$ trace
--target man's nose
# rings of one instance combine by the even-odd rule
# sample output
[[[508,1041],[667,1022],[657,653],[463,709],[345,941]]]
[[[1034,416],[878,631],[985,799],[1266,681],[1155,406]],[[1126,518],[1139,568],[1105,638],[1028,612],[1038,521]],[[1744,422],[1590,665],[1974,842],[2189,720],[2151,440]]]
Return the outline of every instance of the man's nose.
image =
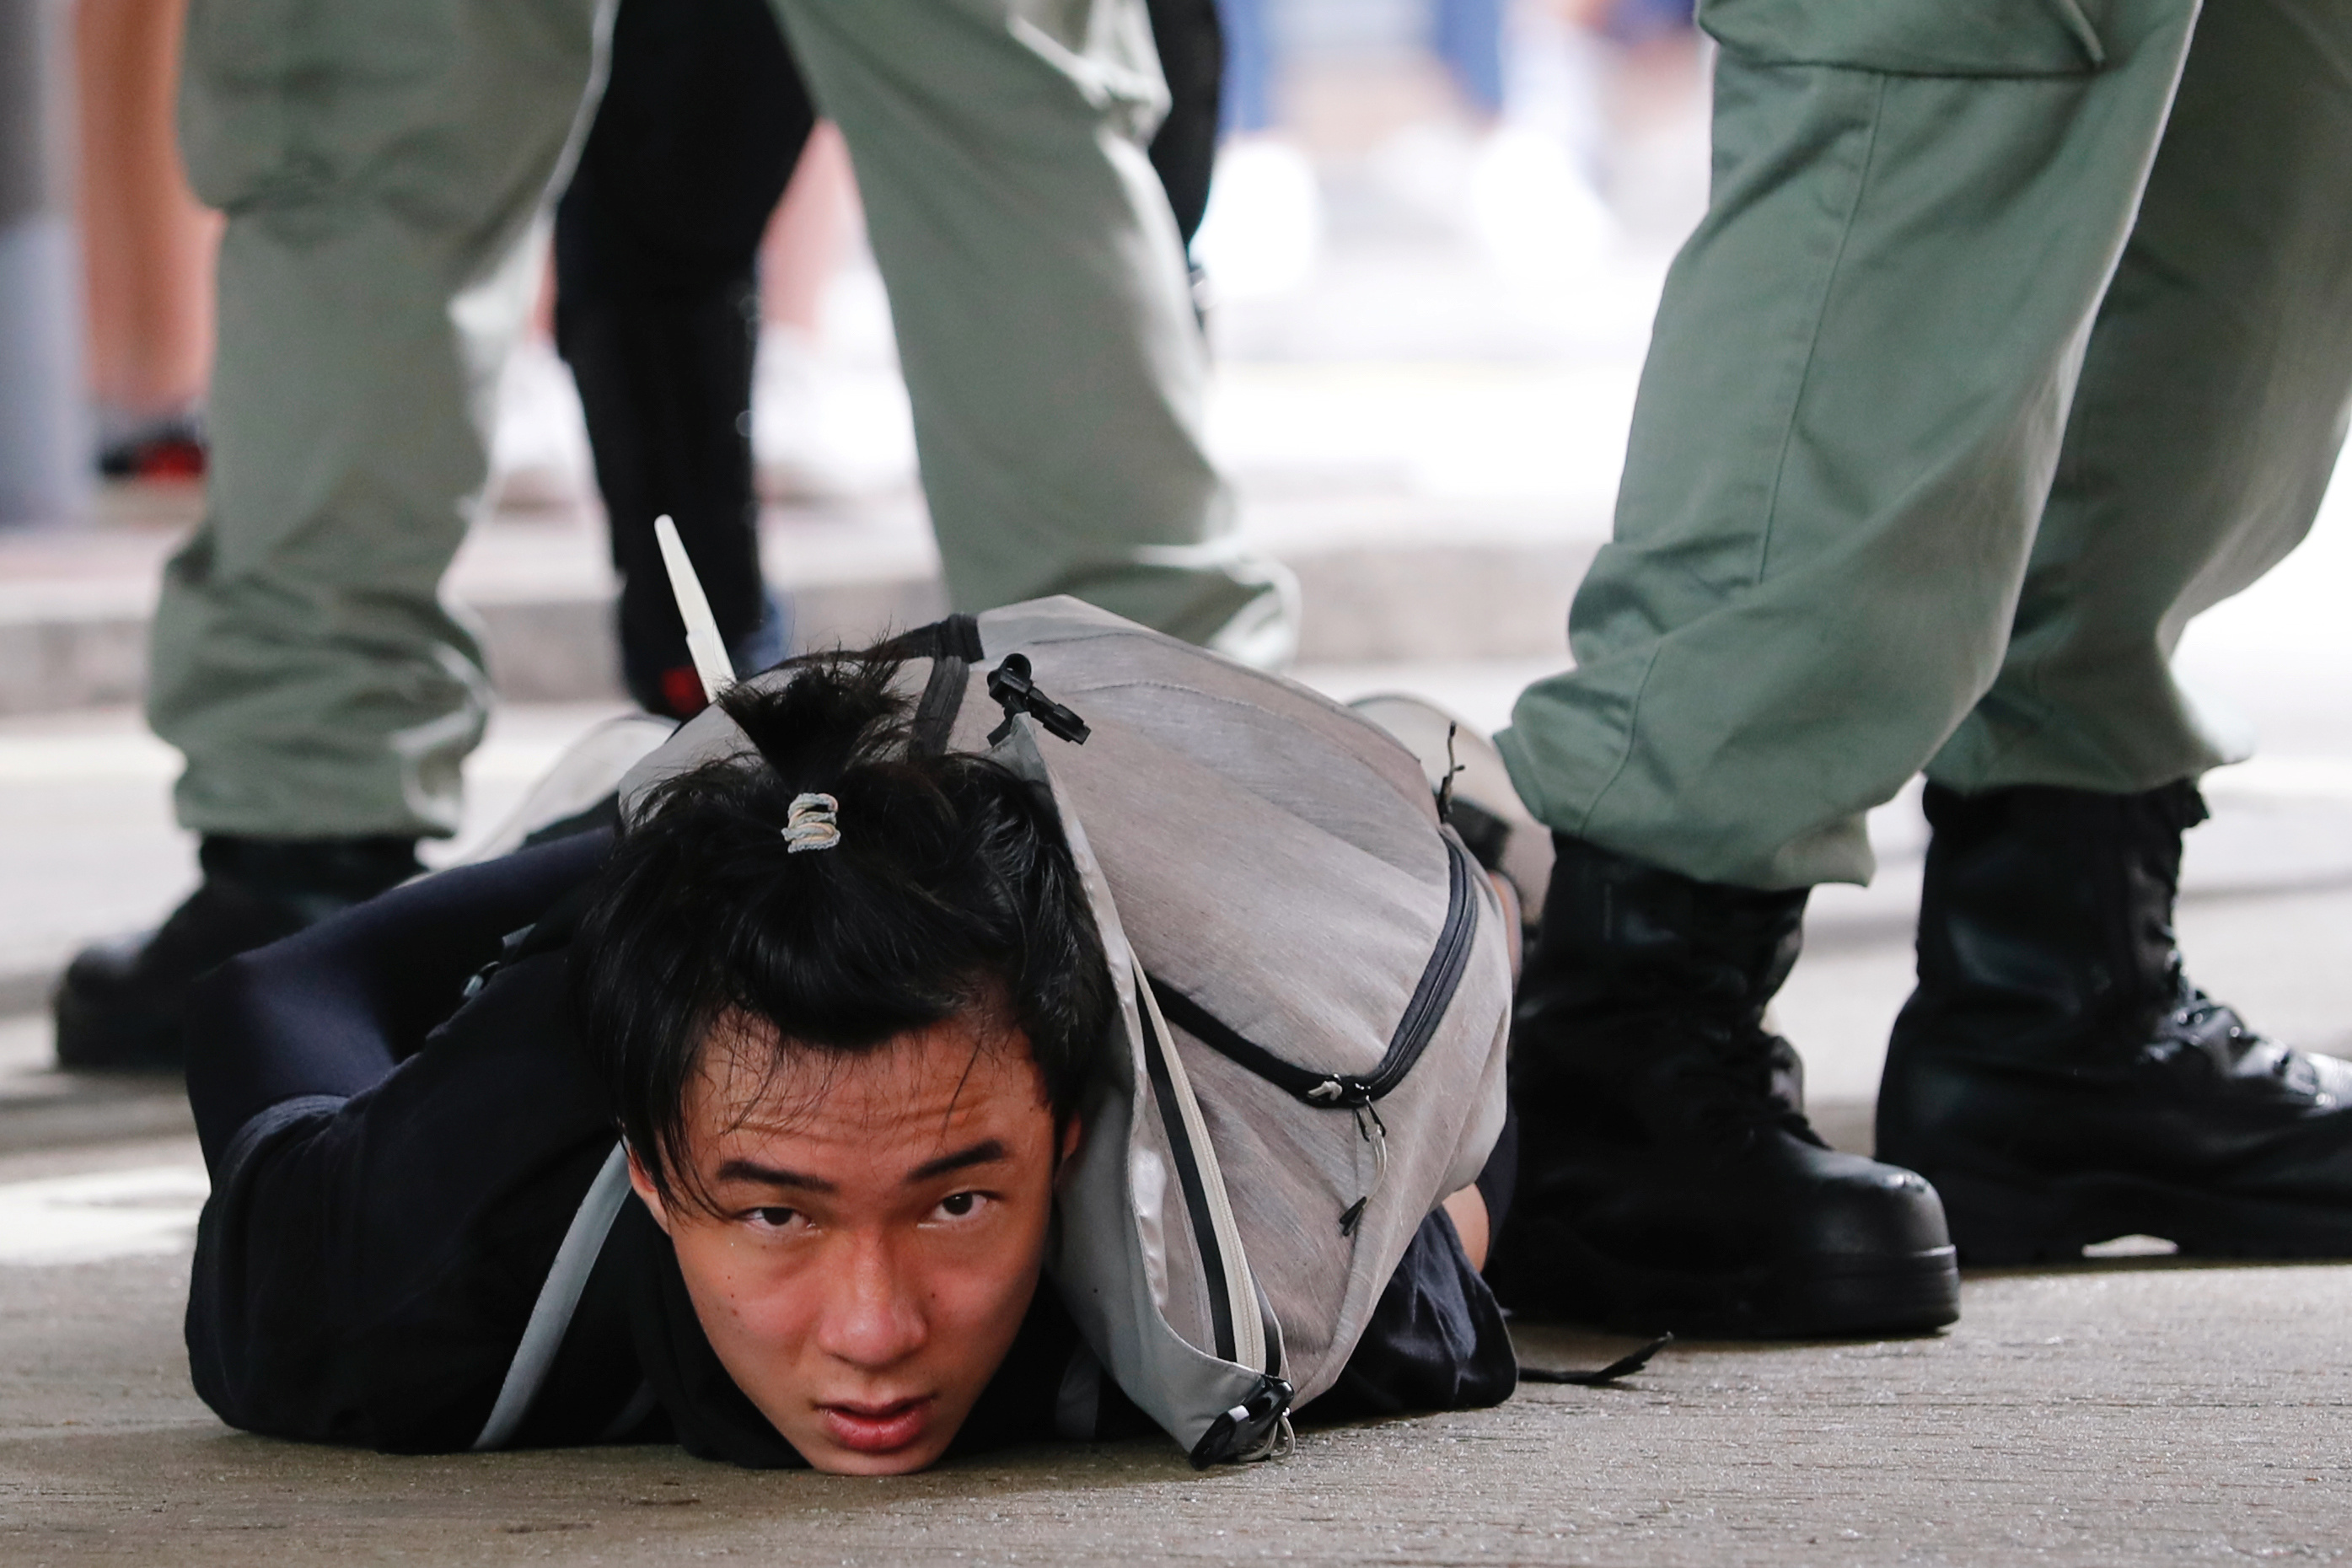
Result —
[[[831,1283],[817,1339],[824,1352],[854,1365],[872,1369],[886,1368],[919,1350],[929,1336],[919,1288],[886,1236],[856,1233],[844,1238],[841,1254],[830,1261]]]

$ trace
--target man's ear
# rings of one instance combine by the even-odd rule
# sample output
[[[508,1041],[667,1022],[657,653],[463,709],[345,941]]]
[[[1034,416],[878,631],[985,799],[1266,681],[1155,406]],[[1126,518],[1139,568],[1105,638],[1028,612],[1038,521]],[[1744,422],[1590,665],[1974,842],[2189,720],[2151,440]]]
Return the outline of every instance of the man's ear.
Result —
[[[627,1153],[627,1166],[632,1189],[646,1206],[656,1224],[667,1235],[670,1233],[670,1223],[659,1193],[650,1179],[635,1148],[625,1143]]]
[[[1057,1193],[1064,1187],[1075,1168],[1075,1156],[1083,1141],[1083,1126],[1079,1118],[1074,1114],[1060,1131],[1056,1156],[1054,1185]]]

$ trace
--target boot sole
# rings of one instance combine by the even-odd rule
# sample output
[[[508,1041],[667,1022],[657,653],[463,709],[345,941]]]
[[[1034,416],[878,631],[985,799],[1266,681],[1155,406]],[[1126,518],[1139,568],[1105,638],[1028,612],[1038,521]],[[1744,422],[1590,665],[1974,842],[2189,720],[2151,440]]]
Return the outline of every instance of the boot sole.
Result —
[[[1963,1259],[1973,1268],[2081,1261],[2083,1247],[2123,1236],[2147,1235],[2172,1241],[2181,1256],[2254,1259],[2352,1258],[2352,1209],[2239,1198],[2120,1174],[2094,1173],[2040,1184],[1949,1169],[1931,1178],[1943,1199],[1948,1224]]]
[[[1744,1270],[1702,1273],[1664,1270],[1626,1262],[1566,1237],[1557,1237],[1559,1266],[1544,1301],[1527,1301],[1525,1309],[1633,1332],[1672,1331],[1687,1337],[1810,1339],[1927,1332],[1956,1321],[1960,1311],[1957,1250],[1949,1246],[1907,1254],[1806,1254]]]

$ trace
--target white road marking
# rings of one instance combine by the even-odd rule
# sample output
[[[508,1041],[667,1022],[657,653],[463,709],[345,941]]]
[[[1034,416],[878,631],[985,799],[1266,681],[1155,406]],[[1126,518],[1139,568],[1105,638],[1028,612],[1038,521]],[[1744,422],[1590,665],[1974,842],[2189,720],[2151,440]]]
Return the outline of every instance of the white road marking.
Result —
[[[40,1266],[86,1262],[139,1255],[166,1255],[188,1251],[193,1247],[199,1211],[209,1189],[203,1167],[182,1163],[0,1184],[0,1266]]]

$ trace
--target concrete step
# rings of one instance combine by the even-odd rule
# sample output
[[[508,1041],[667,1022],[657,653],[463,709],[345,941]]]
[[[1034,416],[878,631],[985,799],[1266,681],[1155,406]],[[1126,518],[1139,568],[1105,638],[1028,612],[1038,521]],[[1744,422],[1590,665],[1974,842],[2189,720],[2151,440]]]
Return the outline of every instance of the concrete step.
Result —
[[[1302,663],[1559,657],[1567,604],[1608,528],[1639,367],[1639,336],[1518,361],[1234,363],[1222,366],[1210,406],[1209,446],[1234,485],[1243,542],[1290,564],[1303,589]],[[0,531],[0,715],[62,712],[138,700],[143,685],[147,629],[164,563],[202,514],[203,489],[193,485],[114,485],[79,526]],[[496,685],[511,700],[589,700],[617,695],[608,545],[576,431],[568,460],[501,475],[499,507],[472,531],[444,588],[479,622]],[[945,602],[908,437],[898,468],[877,461],[835,494],[775,500],[762,513],[763,570],[793,605],[801,645],[855,644],[936,617]],[[844,441],[905,419],[902,395],[887,368],[852,374],[835,392],[853,414]],[[537,405],[523,388],[507,400],[500,429],[577,421],[577,411]]]
[[[1591,516],[1553,522],[1535,505],[1374,496],[1260,504],[1247,513],[1251,540],[1297,573],[1303,592],[1302,662],[1345,663],[1536,657],[1562,650],[1566,605],[1599,541]],[[193,521],[198,493],[124,487],[110,494],[111,512],[86,529],[0,538],[0,715],[58,712],[135,702],[143,692],[148,627],[163,563]],[[452,570],[448,593],[480,626],[497,689],[514,701],[574,701],[619,695],[611,577],[598,517],[583,507],[541,512],[502,512],[479,527]],[[762,527],[768,578],[791,605],[799,646],[855,645],[939,616],[946,603],[919,500],[903,496],[834,511],[772,507]]]

